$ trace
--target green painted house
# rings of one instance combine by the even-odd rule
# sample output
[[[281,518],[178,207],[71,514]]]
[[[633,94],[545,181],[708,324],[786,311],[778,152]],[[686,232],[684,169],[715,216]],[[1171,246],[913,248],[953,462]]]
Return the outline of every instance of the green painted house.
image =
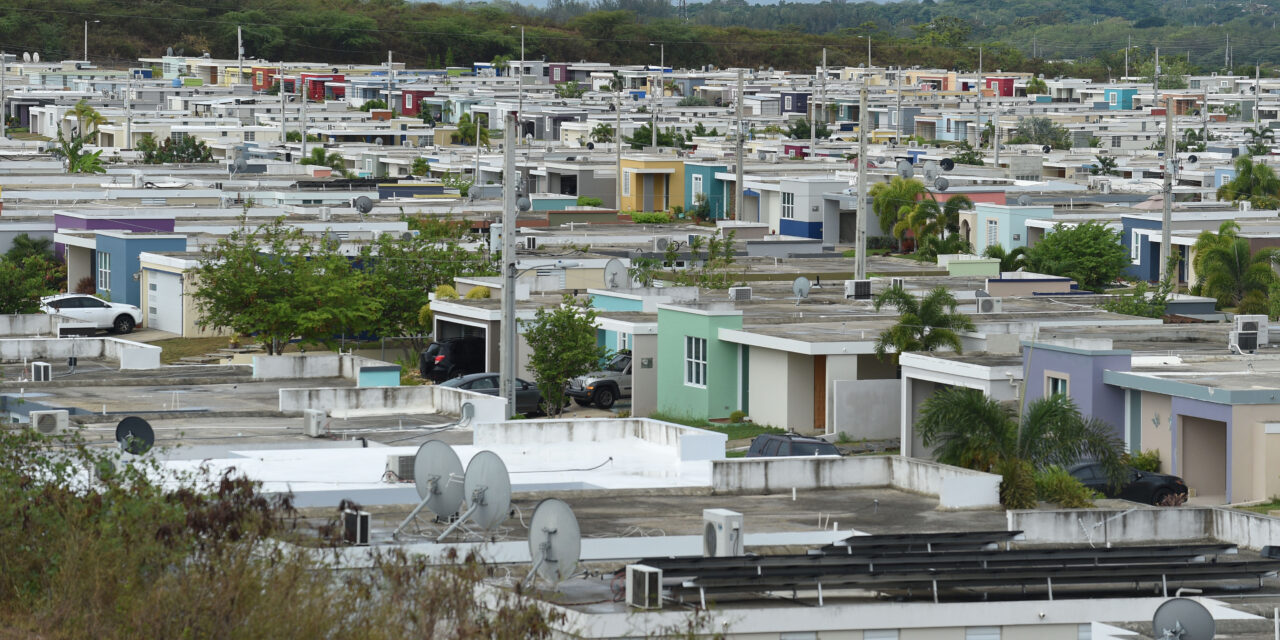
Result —
[[[742,312],[727,305],[708,304],[688,305],[659,305],[658,306],[657,408],[664,413],[692,418],[723,418],[742,407],[739,345],[723,341],[719,337],[720,329],[741,330],[743,325]]]

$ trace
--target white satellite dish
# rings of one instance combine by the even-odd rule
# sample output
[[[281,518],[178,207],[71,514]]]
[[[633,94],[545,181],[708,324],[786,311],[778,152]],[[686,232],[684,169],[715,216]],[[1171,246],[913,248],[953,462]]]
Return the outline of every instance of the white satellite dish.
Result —
[[[414,458],[414,473],[415,487],[421,500],[419,504],[393,532],[391,536],[396,537],[409,524],[425,506],[439,518],[449,518],[456,514],[463,501],[463,467],[454,449],[441,441],[429,440],[420,446]]]
[[[1216,632],[1216,623],[1209,611],[1202,604],[1187,598],[1175,598],[1167,601],[1158,607],[1153,617],[1153,637],[1157,640],[1212,640]]]
[[[526,581],[531,582],[535,575],[553,585],[557,585],[572,576],[576,570],[581,554],[581,536],[579,524],[570,506],[560,499],[550,498],[539,502],[529,523],[529,539],[530,557],[534,564]]]
[[[456,529],[469,520],[485,531],[490,530],[509,517],[510,501],[512,492],[510,478],[506,467],[499,456],[491,451],[486,450],[478,453],[472,458],[466,469],[463,486],[464,498],[468,506],[467,510],[458,516],[457,520],[437,538],[437,542],[441,542]]]
[[[896,168],[898,175],[904,179],[911,179],[914,175],[914,166],[909,160],[901,159],[896,162]]]
[[[793,281],[792,291],[797,301],[797,306],[801,300],[806,299],[809,295],[811,287],[811,283],[806,277],[800,276]]]
[[[33,52],[32,55],[32,62],[37,63],[40,61],[40,54],[37,52]]]
[[[1031,206],[1031,200],[1029,196],[1024,194],[1025,195],[1020,195],[1017,199],[1017,206]]]
[[[933,161],[927,161],[924,166],[923,173],[924,177],[927,182],[933,182],[940,174],[940,169],[938,163]]]
[[[949,181],[946,177],[939,176],[934,179],[933,183],[935,190],[940,192],[944,192],[950,187]]]
[[[23,55],[23,62],[27,62],[27,63],[31,62],[31,53],[29,52],[24,52]]]
[[[605,264],[603,277],[605,287],[612,290],[630,288],[631,282],[627,272],[627,268],[623,265],[621,261],[615,258],[612,258]]]

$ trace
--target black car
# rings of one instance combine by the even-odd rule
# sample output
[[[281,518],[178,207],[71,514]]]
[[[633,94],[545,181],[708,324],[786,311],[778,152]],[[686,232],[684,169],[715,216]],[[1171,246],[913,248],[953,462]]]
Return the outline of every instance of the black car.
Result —
[[[1187,496],[1188,489],[1184,481],[1179,477],[1171,475],[1151,472],[1140,471],[1131,467],[1125,469],[1125,483],[1117,489],[1112,486],[1102,465],[1098,463],[1082,463],[1068,469],[1069,473],[1087,487],[1104,495],[1108,498],[1118,498],[1140,503],[1158,505],[1171,495]]]
[[[833,444],[821,439],[791,434],[763,434],[753,439],[746,457],[770,457],[793,456],[840,455],[839,451]]]
[[[433,343],[419,355],[419,370],[422,377],[438,383],[462,375],[481,372],[488,368],[485,361],[485,340],[481,337],[456,337]]]
[[[453,387],[495,396],[499,395],[500,381],[498,373],[476,373],[453,378],[439,384],[440,386]],[[545,414],[541,392],[533,383],[517,378],[515,382],[516,388],[516,413],[527,415],[536,414]]]

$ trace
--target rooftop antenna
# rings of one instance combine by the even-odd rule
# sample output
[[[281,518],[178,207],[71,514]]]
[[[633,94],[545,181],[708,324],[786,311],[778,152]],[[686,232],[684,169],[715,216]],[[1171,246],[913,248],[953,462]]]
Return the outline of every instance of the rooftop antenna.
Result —
[[[932,182],[938,178],[941,172],[938,163],[933,161],[930,161],[925,163],[923,171],[923,175],[926,182]]]
[[[945,192],[950,186],[949,180],[946,177],[939,176],[934,179],[933,183],[934,189],[940,192]]]
[[[914,177],[914,165],[909,161],[905,159],[899,159],[896,164],[896,169],[899,176],[905,180],[910,179]]]
[[[476,454],[467,465],[462,491],[469,508],[459,515],[458,519],[437,538],[437,542],[441,542],[456,529],[468,520],[472,521],[483,530],[488,531],[509,517],[510,502],[512,489],[509,475],[506,467],[499,456],[491,451],[485,450]]]
[[[542,500],[537,506],[529,524],[529,547],[533,565],[525,584],[531,583],[536,575],[554,586],[567,579],[575,572],[581,555],[581,536],[579,524],[570,506],[562,500],[551,498]]]
[[[1153,637],[1159,640],[1212,640],[1216,631],[1216,623],[1208,610],[1198,602],[1187,598],[1174,598],[1165,602],[1158,607],[1153,617]]]
[[[1016,201],[1018,206],[1031,206],[1031,199],[1028,195],[1024,194],[1018,197]]]
[[[796,300],[796,305],[798,306],[801,300],[805,299],[808,297],[811,287],[810,281],[805,276],[799,276],[793,282],[792,290]]]
[[[392,533],[394,539],[412,521],[424,507],[440,518],[449,518],[456,514],[464,499],[462,480],[464,476],[463,467],[456,453],[452,447],[438,440],[429,440],[421,445],[415,455],[414,466],[415,487],[421,500],[418,505]]]
[[[115,439],[123,452],[135,455],[144,455],[154,447],[155,437],[153,429],[145,419],[130,415],[119,422],[115,431]]]
[[[611,258],[606,264],[604,268],[604,283],[606,288],[613,290],[625,288],[629,288],[630,282],[627,275],[627,269],[617,258]]]
[[[945,172],[951,172],[955,167],[955,161],[951,158],[943,158],[939,163],[940,168]]]
[[[374,204],[372,200],[366,196],[358,196],[353,202],[353,206],[361,216],[361,219],[373,209]]]

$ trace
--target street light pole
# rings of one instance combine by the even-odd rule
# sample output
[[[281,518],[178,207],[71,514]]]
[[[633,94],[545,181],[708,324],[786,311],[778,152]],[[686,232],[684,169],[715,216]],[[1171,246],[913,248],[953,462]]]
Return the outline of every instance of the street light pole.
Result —
[[[651,146],[657,148],[657,114],[664,88],[664,83],[663,76],[665,72],[665,43],[650,43],[649,47],[658,46],[660,49],[660,67],[657,78],[657,87],[656,91],[652,91],[651,128]]]
[[[519,26],[521,34],[521,50],[518,77],[518,106],[516,114],[517,122],[517,131],[522,133],[523,101],[523,76],[525,60],[525,29],[523,25]],[[517,25],[511,25],[511,28],[517,28]],[[517,138],[523,138],[522,134]]]
[[[515,240],[516,226],[516,203],[517,195],[514,145],[509,142],[504,145],[502,231],[502,271],[503,277],[501,305],[502,325],[499,345],[500,355],[500,395],[506,399],[505,417],[509,420],[515,411],[515,374],[517,341],[515,302],[516,272]],[[510,142],[515,134],[516,116],[508,113],[504,119],[504,139]]]
[[[90,21],[86,20],[84,23],[84,59],[87,63],[89,61],[88,50],[88,24],[91,22],[95,23],[100,23],[100,20],[94,20]]]

